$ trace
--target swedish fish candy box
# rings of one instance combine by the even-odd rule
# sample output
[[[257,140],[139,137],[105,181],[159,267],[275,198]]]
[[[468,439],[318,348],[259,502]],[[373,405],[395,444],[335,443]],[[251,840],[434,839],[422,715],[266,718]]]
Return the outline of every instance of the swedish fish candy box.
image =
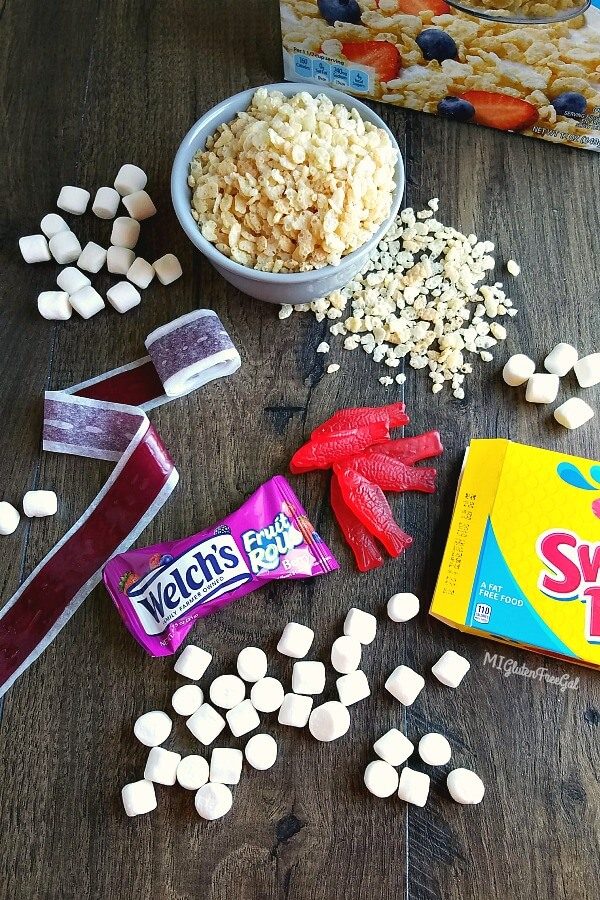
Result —
[[[460,479],[450,531],[430,611],[433,616],[462,631],[487,636],[600,668],[600,463],[503,440],[473,440],[470,445]]]

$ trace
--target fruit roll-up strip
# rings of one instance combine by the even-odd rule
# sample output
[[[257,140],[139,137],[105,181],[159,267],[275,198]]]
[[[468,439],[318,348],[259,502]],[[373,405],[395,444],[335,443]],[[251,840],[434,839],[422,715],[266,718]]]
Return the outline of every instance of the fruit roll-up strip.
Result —
[[[427,493],[435,493],[437,469],[430,467],[419,468],[408,466],[400,460],[382,453],[369,453],[364,455],[359,455],[348,460],[348,464],[363,476],[377,485],[383,490],[395,492],[416,491]]]
[[[294,474],[298,474],[317,469],[326,469],[331,467],[333,463],[347,458],[361,452],[371,445],[383,442],[389,438],[389,427],[387,422],[375,422],[370,424],[356,427],[349,427],[333,435],[322,435],[310,440],[296,451],[290,462],[290,469]]]
[[[404,549],[412,544],[412,537],[405,533],[395,521],[390,507],[381,488],[374,484],[354,470],[349,464],[334,465],[334,471],[339,480],[341,492],[345,502],[372,535],[380,541],[391,556],[396,557],[400,555]]]
[[[417,462],[441,455],[444,449],[438,431],[430,431],[423,434],[399,438],[388,441],[368,449],[365,453],[381,453],[400,460],[407,465],[412,465]]]
[[[399,402],[393,404],[377,407],[359,407],[340,409],[332,416],[314,429],[311,433],[311,439],[316,438],[320,435],[334,434],[349,427],[368,425],[374,422],[387,422],[389,429],[409,424],[409,418],[406,412],[404,403]]]
[[[330,501],[333,513],[343,535],[354,556],[359,571],[366,572],[380,567],[383,563],[383,557],[373,537],[362,523],[350,509],[344,501],[337,476],[333,472],[330,488]]]

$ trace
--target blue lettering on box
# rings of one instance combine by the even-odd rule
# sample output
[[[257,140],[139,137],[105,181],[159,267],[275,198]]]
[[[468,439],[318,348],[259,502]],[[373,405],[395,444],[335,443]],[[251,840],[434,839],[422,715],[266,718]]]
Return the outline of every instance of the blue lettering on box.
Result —
[[[358,92],[368,92],[369,88],[369,74],[363,71],[356,69],[351,69],[349,73],[349,87]]]
[[[294,57],[294,67],[297,74],[301,77],[312,77],[312,61],[310,57],[302,54],[296,54]]]
[[[331,68],[331,80],[332,84],[344,87],[349,86],[349,71],[345,66],[338,64],[333,64]]]
[[[316,57],[313,61],[313,78],[319,81],[326,82],[330,82],[331,72],[331,65],[324,60]]]

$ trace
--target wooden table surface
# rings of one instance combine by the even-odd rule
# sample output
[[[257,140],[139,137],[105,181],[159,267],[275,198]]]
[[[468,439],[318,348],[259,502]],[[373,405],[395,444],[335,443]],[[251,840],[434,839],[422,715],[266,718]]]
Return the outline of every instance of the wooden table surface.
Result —
[[[292,618],[316,629],[316,655],[324,660],[349,607],[357,605],[378,614],[378,640],[363,654],[373,696],[354,710],[350,736],[329,747],[300,732],[268,723],[280,743],[280,758],[272,771],[244,773],[229,817],[211,825],[196,817],[192,793],[158,787],[159,807],[152,816],[126,820],[120,801],[121,785],[141,777],[146,750],[132,738],[132,721],[146,709],[166,708],[177,681],[170,661],[148,658],[126,631],[101,586],[5,698],[0,734],[0,894],[1,900],[151,898],[155,900],[359,900],[493,900],[592,900],[600,892],[600,681],[594,672],[459,634],[426,616],[443,549],[461,456],[470,436],[502,436],[599,458],[600,444],[594,424],[570,435],[549,423],[546,408],[529,407],[503,385],[498,373],[509,352],[529,352],[540,362],[553,343],[568,338],[586,352],[599,349],[597,237],[600,199],[597,159],[591,154],[382,106],[377,109],[398,137],[407,166],[406,202],[418,208],[439,195],[443,221],[496,242],[499,263],[514,255],[524,272],[510,287],[519,312],[493,364],[476,364],[464,402],[429,393],[426,374],[408,369],[405,387],[386,394],[376,380],[383,372],[363,353],[314,353],[328,330],[306,314],[280,323],[276,308],[246,299],[222,280],[192,247],[176,222],[169,199],[169,167],[182,136],[202,112],[238,90],[282,78],[277,2],[272,0],[165,0],[159,2],[5,0],[0,11],[2,128],[0,366],[0,497],[17,503],[28,488],[52,487],[60,497],[58,516],[23,524],[0,548],[0,585],[4,601],[96,495],[111,470],[111,464],[40,452],[42,394],[93,376],[141,355],[144,336],[158,325],[203,305],[217,310],[244,358],[242,371],[151,414],[174,456],[182,478],[176,493],[143,534],[140,545],[193,533],[233,510],[264,480],[285,469],[291,453],[314,425],[341,406],[405,397],[415,431],[438,427],[446,445],[437,496],[405,495],[395,508],[416,544],[403,558],[366,577],[356,574],[327,508],[325,475],[292,479],[315,524],[341,560],[341,572],[304,583],[274,584],[197,625],[193,638],[216,655],[212,672],[231,671],[238,650],[250,643],[271,650],[273,674],[289,679],[290,667],[272,652],[280,629]],[[143,226],[140,250],[149,260],[173,250],[183,263],[184,278],[171,287],[151,286],[138,309],[122,317],[110,310],[89,321],[49,324],[36,313],[36,294],[53,286],[57,266],[24,266],[17,249],[17,237],[37,231],[41,215],[53,210],[61,184],[109,185],[121,163],[132,160],[146,168],[159,215]],[[456,763],[479,771],[488,788],[481,807],[461,807],[448,799],[442,773],[434,773],[431,798],[425,809],[373,798],[363,788],[362,775],[374,739],[394,724],[414,738],[431,729],[448,734]],[[432,683],[403,715],[381,688],[389,671],[402,662],[424,672],[450,646],[470,658],[473,670],[456,693]],[[577,691],[504,675],[484,661],[486,651],[503,653],[521,663],[580,678]],[[400,628],[386,619],[384,604],[391,592],[416,591],[425,607],[417,621]],[[80,236],[107,244],[109,225],[89,215],[73,226]],[[344,365],[336,377],[324,375],[324,367],[339,356]],[[179,725],[174,745],[192,749]],[[599,389],[589,393],[600,408]]]

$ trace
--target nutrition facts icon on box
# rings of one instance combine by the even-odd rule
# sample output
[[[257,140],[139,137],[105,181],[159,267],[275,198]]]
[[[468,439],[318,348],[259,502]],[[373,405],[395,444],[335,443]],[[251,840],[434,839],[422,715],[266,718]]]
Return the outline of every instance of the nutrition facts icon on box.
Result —
[[[302,54],[296,54],[294,57],[294,66],[296,74],[300,77],[308,78],[312,77],[312,61],[310,57]]]
[[[329,63],[319,58],[313,60],[313,78],[319,81],[328,83],[330,81],[331,73],[331,67]]]
[[[349,73],[349,87],[353,90],[359,92],[369,92],[369,74],[363,71],[355,69],[351,69]]]
[[[331,68],[331,83],[334,85],[344,87],[348,87],[349,83],[349,72],[346,67],[335,63]]]
[[[475,608],[474,615],[474,620],[478,622],[483,624],[487,624],[490,620],[492,612],[492,608],[490,605],[482,603],[478,603]]]

